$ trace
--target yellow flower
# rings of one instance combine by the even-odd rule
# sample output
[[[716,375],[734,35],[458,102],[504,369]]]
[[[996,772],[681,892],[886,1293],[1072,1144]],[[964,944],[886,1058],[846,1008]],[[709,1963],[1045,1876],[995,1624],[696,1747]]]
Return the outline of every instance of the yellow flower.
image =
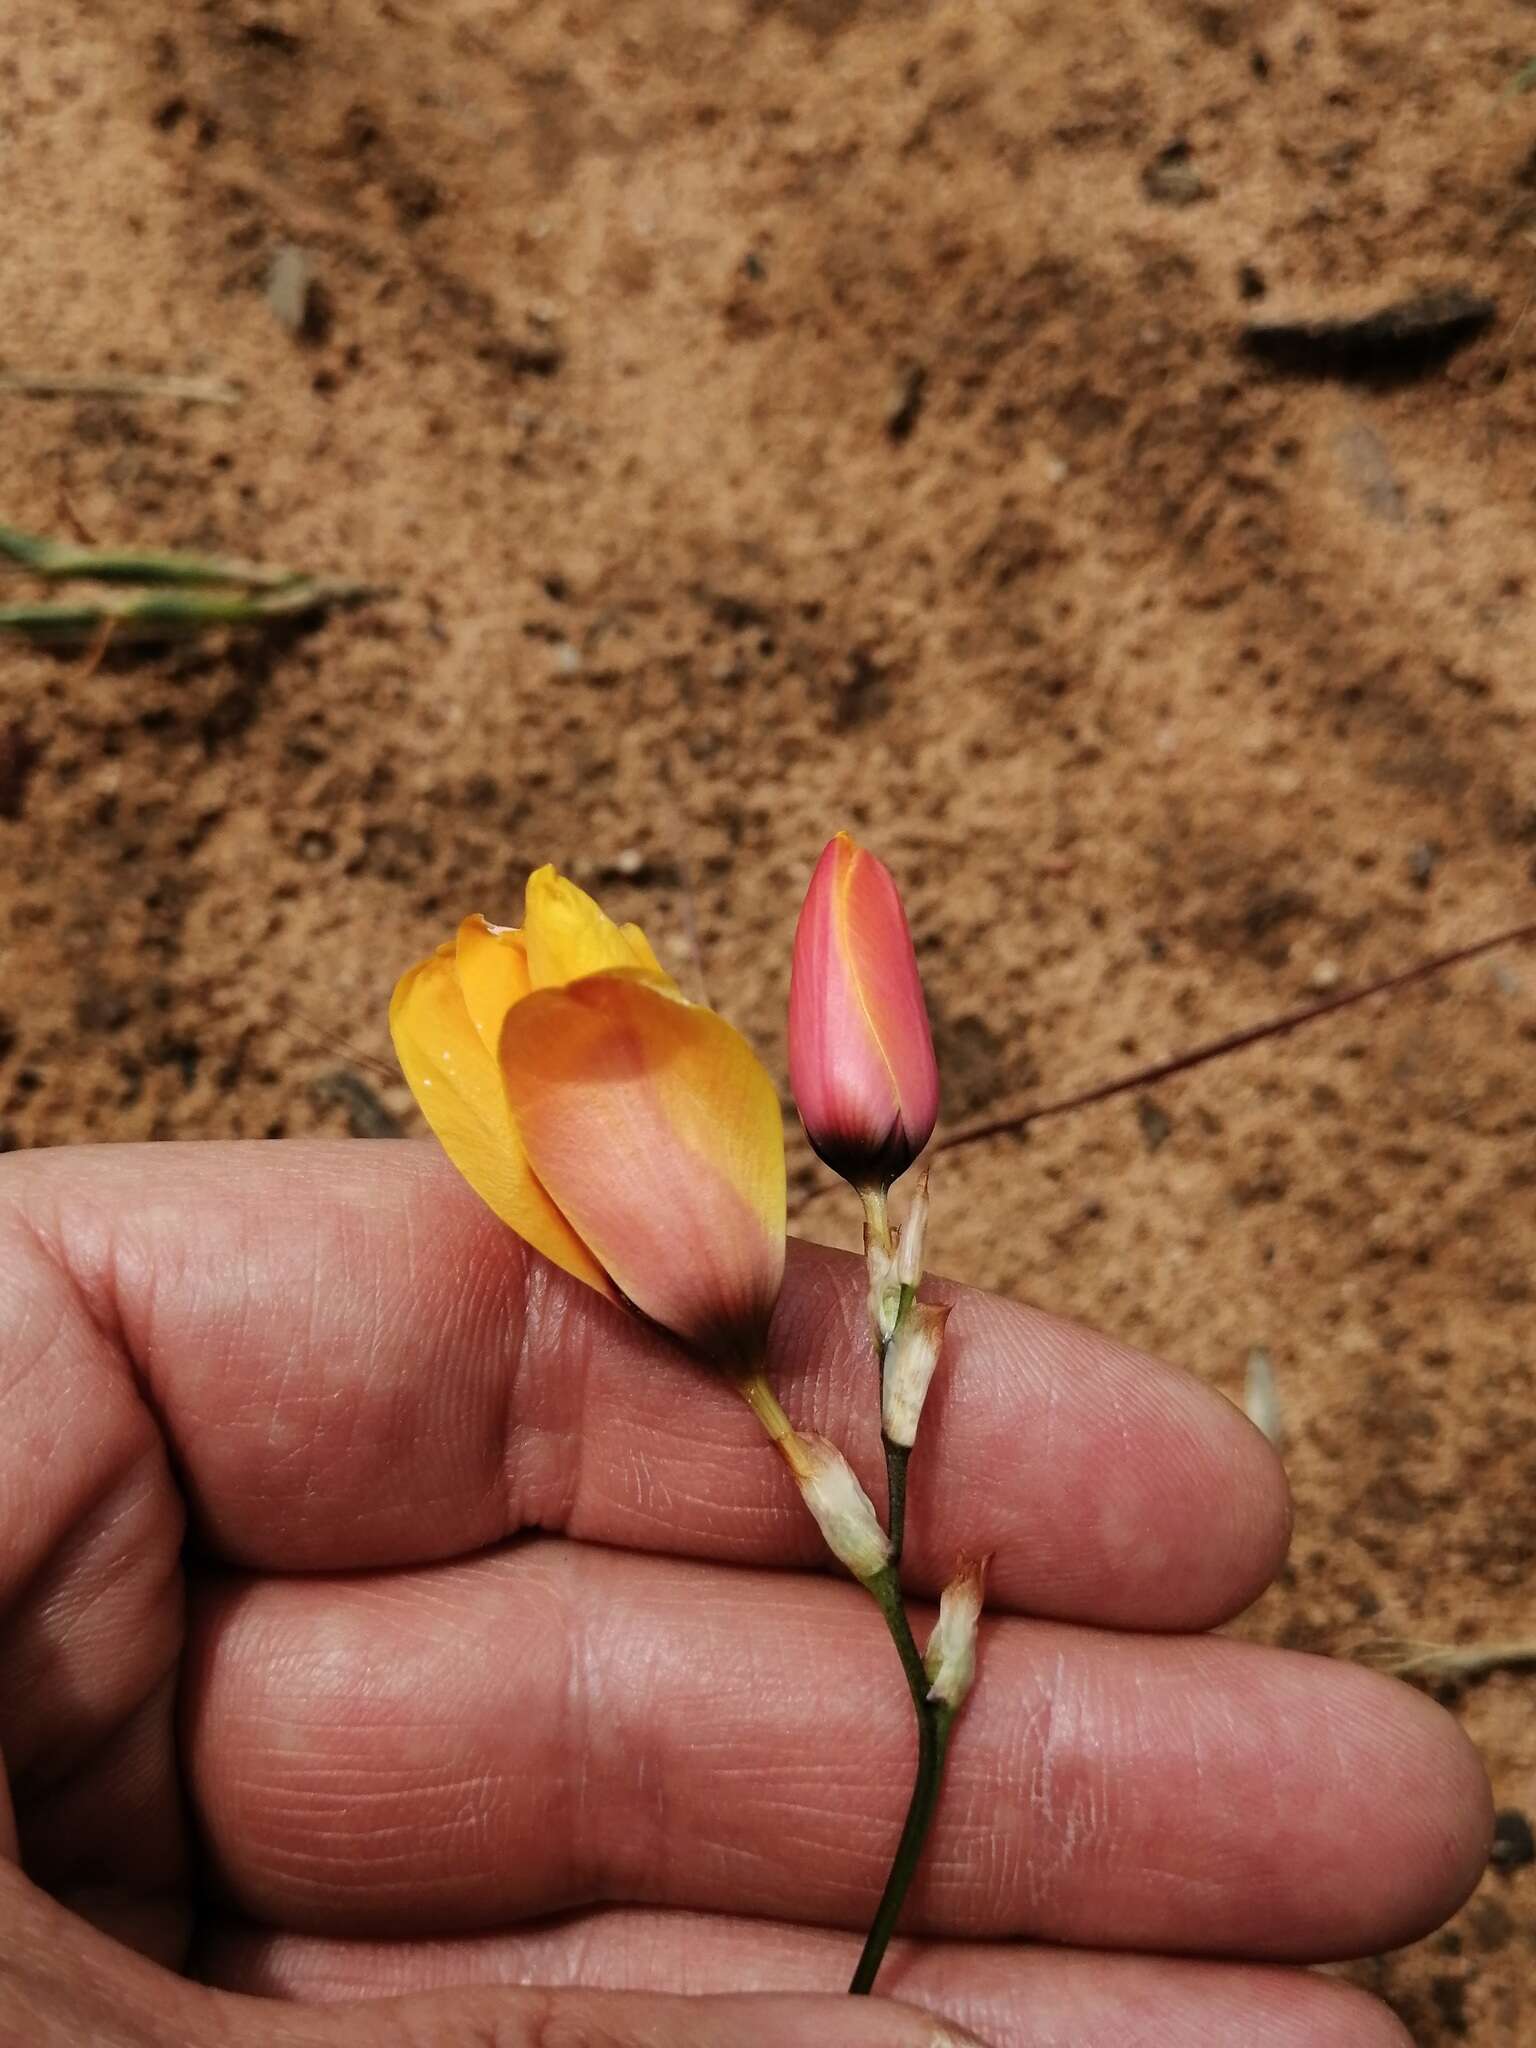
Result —
[[[772,1081],[741,1035],[714,1012],[683,998],[636,925],[617,926],[581,889],[546,866],[529,877],[522,930],[499,929],[477,916],[398,982],[390,1009],[391,1032],[405,1078],[450,1159],[497,1215],[536,1249],[595,1290],[629,1304],[723,1365],[752,1368],[783,1278],[786,1178],[781,1113]]]

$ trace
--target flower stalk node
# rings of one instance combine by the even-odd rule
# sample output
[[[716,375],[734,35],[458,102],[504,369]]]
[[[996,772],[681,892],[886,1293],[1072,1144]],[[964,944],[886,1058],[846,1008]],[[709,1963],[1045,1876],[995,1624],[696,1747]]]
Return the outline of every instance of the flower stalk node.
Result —
[[[951,1311],[949,1304],[931,1304],[914,1301],[906,1307],[885,1352],[882,1393],[882,1426],[886,1440],[910,1450],[915,1443],[922,1411],[938,1364],[945,1330]]]
[[[929,1681],[928,1702],[953,1714],[957,1713],[971,1690],[975,1673],[976,1646],[989,1558],[960,1560],[955,1575],[941,1593],[938,1619],[924,1653],[924,1667]]]
[[[867,1585],[887,1570],[890,1558],[890,1542],[867,1495],[844,1455],[824,1437],[806,1432],[797,1432],[798,1464],[791,1462],[798,1485],[829,1549],[857,1580]]]

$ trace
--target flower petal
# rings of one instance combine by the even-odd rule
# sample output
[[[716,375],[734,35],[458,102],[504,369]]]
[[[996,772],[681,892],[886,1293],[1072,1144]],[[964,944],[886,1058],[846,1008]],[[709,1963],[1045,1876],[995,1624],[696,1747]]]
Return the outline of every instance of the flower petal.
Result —
[[[530,1166],[511,1111],[496,1060],[486,1048],[472,1018],[456,970],[456,944],[450,941],[399,980],[390,1005],[390,1028],[401,1068],[427,1121],[455,1166],[498,1217],[541,1253],[590,1286],[611,1297],[614,1292],[602,1268],[541,1187]]]
[[[774,1084],[741,1035],[706,1007],[687,1003],[632,969],[537,992],[509,1013],[500,1050],[507,1091],[534,1171],[625,1295],[643,1312],[721,1363],[750,1364],[759,1348],[782,1281],[785,1221],[785,1175],[782,1120]]]
[[[510,1008],[532,991],[523,933],[489,925],[482,916],[470,916],[460,924],[455,947],[455,969],[463,1000],[478,1034],[493,1063],[497,1061],[503,1023]]]
[[[526,892],[524,938],[533,989],[552,988],[606,970],[637,968],[659,975],[663,973],[650,946],[636,925],[620,927],[578,886],[547,864],[530,875]]]
[[[638,924],[630,922],[619,928],[630,947],[634,964],[675,988],[671,978],[661,964],[643,930]]]

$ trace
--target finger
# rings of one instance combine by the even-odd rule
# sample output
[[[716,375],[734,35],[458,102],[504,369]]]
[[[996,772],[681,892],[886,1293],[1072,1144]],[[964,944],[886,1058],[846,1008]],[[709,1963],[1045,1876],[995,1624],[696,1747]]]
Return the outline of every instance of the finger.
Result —
[[[226,2048],[460,2048],[472,2040],[507,2048],[551,2048],[556,2041],[592,2048],[808,2048],[981,2048],[968,2035],[927,2013],[885,2000],[781,1995],[693,1998],[607,1991],[477,1987],[328,2007],[277,2007],[269,2000],[218,1992],[187,1982],[120,1947],[61,1908],[10,1869],[0,1868],[0,2040],[33,2048],[178,2048],[178,2044],[215,2042]]]
[[[884,1995],[931,2010],[1006,2048],[1232,2048],[1409,2048],[1407,2034],[1384,2006],[1349,1987],[1309,1973],[1276,1968],[962,1943],[897,1942],[889,1953],[879,1986]],[[810,1992],[847,1981],[857,1957],[859,1938],[816,1929],[705,1914],[609,1908],[523,1929],[474,1937],[400,1943],[326,1940],[225,1923],[209,1933],[199,1960],[206,1981],[251,1993],[307,2001],[344,2000],[470,1984],[583,1985],[625,1990],[675,1989],[696,1995],[739,1989]]]
[[[427,1996],[396,1997],[329,2012],[283,2013],[283,2048],[462,2048],[469,2042],[491,2048],[669,2048],[848,2048],[985,2048],[973,2035],[921,2012],[884,2000],[829,1996],[719,1995],[705,1998],[520,1988],[494,1991],[455,1989]],[[232,2048],[270,2048],[275,2021],[269,2006],[247,2013]]]
[[[719,1909],[858,1928],[871,1917],[907,1799],[913,1743],[909,1703],[875,1607],[853,1585],[632,1556],[549,1539],[469,1563],[358,1579],[247,1581],[208,1587],[194,1604],[186,1701],[189,1777],[214,1865],[240,1908],[274,1925],[350,1933],[466,1932],[567,1905],[607,1900]],[[921,1932],[1309,1959],[1392,1946],[1439,1922],[1474,1884],[1487,1853],[1489,1794],[1475,1755],[1447,1715],[1406,1688],[1356,1668],[1218,1639],[1135,1638],[1007,1618],[984,1629],[978,1684],[957,1731],[941,1809],[909,1920]]]
[[[74,1285],[74,1310],[61,1318],[53,1368],[120,1381],[126,1366],[142,1378],[166,1430],[207,1542],[229,1559],[258,1567],[320,1569],[416,1562],[480,1548],[522,1527],[556,1528],[605,1543],[760,1563],[819,1563],[824,1553],[786,1477],[732,1392],[612,1307],[522,1249],[428,1146],[381,1144],[117,1147],[6,1160],[5,1180],[20,1216],[18,1258],[47,1245]],[[1230,1405],[1191,1380],[1064,1322],[976,1293],[950,1289],[957,1304],[912,1474],[910,1579],[935,1591],[962,1549],[994,1553],[993,1603],[1108,1624],[1202,1627],[1247,1603],[1274,1571],[1289,1519],[1282,1473],[1269,1448]],[[844,1443],[874,1489],[881,1466],[860,1267],[843,1255],[800,1249],[775,1327],[774,1373],[795,1419]]]

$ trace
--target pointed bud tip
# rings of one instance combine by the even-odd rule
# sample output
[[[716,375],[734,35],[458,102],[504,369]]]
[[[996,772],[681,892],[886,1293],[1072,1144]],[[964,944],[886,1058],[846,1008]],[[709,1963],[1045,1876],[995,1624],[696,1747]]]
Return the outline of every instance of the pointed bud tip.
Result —
[[[924,1654],[924,1669],[930,1681],[929,1700],[956,1712],[963,1704],[974,1682],[976,1645],[990,1556],[958,1559],[955,1574],[941,1594],[938,1620]]]

